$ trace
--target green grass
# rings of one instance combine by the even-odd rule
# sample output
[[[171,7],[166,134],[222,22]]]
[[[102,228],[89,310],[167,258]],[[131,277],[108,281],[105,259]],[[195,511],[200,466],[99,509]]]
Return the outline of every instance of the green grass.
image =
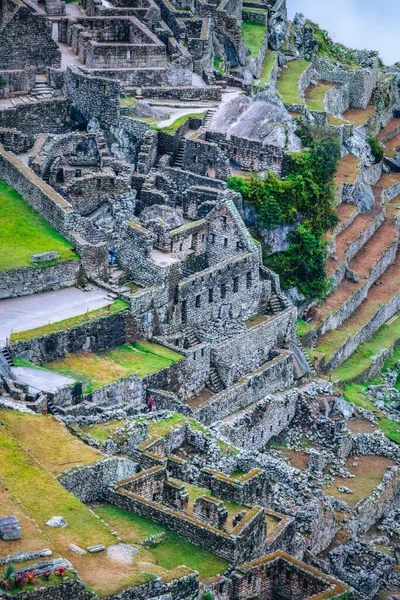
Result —
[[[261,82],[264,83],[268,81],[270,81],[271,75],[271,71],[275,61],[277,53],[276,51],[272,51],[268,50],[266,53],[263,63],[262,69],[260,77]]]
[[[122,300],[118,299],[111,304],[109,309],[105,307],[92,311],[58,322],[30,330],[11,334],[11,341],[14,342],[26,341],[59,332],[73,329],[81,325],[89,323],[106,318],[111,314],[117,314],[124,311],[128,308],[128,304]]]
[[[205,112],[201,112],[197,113],[191,113],[183,115],[174,121],[174,122],[167,126],[162,128],[157,128],[158,131],[171,135],[175,135],[176,131],[188,120],[191,118],[196,118],[201,119],[205,114]]]
[[[318,54],[324,56],[325,56],[334,61],[338,60],[349,70],[353,70],[359,68],[359,66],[351,56],[351,50],[340,44],[327,41],[328,39],[327,32],[318,27],[318,25],[311,23],[314,29],[314,38],[318,43]]]
[[[173,532],[154,522],[114,506],[107,505],[100,508],[96,508],[94,512],[110,525],[126,542],[138,544],[150,536],[165,532],[164,541],[155,547],[150,548],[150,552],[155,558],[158,565],[166,569],[170,570],[182,565],[197,570],[202,578],[211,577],[224,572],[229,564],[223,559],[184,540]]]
[[[307,106],[310,110],[323,111],[325,110],[324,103],[325,94],[331,89],[335,86],[331,83],[324,82],[320,82],[316,85],[312,85],[307,89],[305,93]]]
[[[129,95],[127,96],[121,96],[120,101],[120,105],[124,107],[135,107],[137,103],[137,99],[133,96]]]
[[[294,60],[296,61],[289,62],[287,68],[282,69],[281,74],[277,82],[277,89],[281,96],[284,103],[289,104],[304,104],[304,99],[299,97],[299,91],[298,82],[300,77],[304,71],[309,65],[310,63],[304,60]]]
[[[366,397],[362,392],[367,390],[368,386],[374,383],[379,383],[380,379],[375,379],[375,380],[362,384],[351,383],[347,385],[341,390],[340,390],[347,401],[352,403],[356,406],[361,407],[370,411],[375,415],[379,426],[387,438],[396,443],[400,444],[400,425],[385,416],[383,412],[381,411],[370,401]]]
[[[223,63],[223,59],[218,57],[214,57],[213,62],[213,68],[223,74],[225,73],[222,67],[221,66],[222,61]]]
[[[140,378],[172,365],[176,362],[183,359],[183,356],[160,345],[143,341],[133,343],[132,345],[126,344],[100,354],[96,354],[83,351],[68,355],[62,359],[43,365],[45,369],[54,371],[82,382],[84,394],[136,373]]]
[[[264,24],[254,23],[243,21],[242,25],[243,37],[245,46],[246,45],[250,52],[249,58],[258,55],[259,52],[263,43],[266,31],[266,28]]]
[[[45,522],[55,515],[63,516],[69,524],[66,529],[45,528],[46,535],[62,554],[69,543],[74,543],[84,548],[89,545],[100,544],[113,544],[115,539],[106,528],[89,510],[84,504],[62,487],[54,477],[37,463],[34,457],[23,449],[4,427],[0,427],[0,478],[4,483],[8,492],[21,502],[26,512],[39,524],[43,527]]]
[[[66,240],[57,232],[41,217],[39,213],[30,207],[17,192],[3,181],[0,181],[0,271],[6,271],[29,266],[37,268],[42,268],[65,260],[76,260],[78,256],[74,253],[72,244]],[[52,261],[37,266],[29,262],[32,255],[41,253],[54,250],[60,254],[60,260]]]
[[[299,337],[303,337],[305,335],[313,329],[313,325],[312,322],[308,323],[301,319],[297,319],[297,333]]]
[[[365,371],[368,367],[372,365],[372,358],[376,355],[383,349],[388,349],[392,347],[400,337],[400,318],[398,318],[389,325],[383,325],[370,340],[360,345],[354,354],[337,369],[332,372],[332,380],[350,381]]]

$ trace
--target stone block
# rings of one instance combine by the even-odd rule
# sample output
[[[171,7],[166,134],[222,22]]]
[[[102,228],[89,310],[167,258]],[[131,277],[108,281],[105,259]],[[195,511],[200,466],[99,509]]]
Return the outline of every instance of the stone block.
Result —
[[[50,252],[39,253],[41,254],[36,254],[31,257],[30,262],[34,263],[41,262],[45,262],[54,260],[58,260],[60,258],[60,254],[58,252],[54,251],[48,251]]]
[[[62,529],[67,527],[68,523],[63,517],[59,516],[55,516],[46,522],[47,526],[55,528],[59,528]]]
[[[13,516],[9,516],[11,517],[0,518],[0,539],[6,541],[12,541],[20,539],[22,531],[21,527],[17,518]]]

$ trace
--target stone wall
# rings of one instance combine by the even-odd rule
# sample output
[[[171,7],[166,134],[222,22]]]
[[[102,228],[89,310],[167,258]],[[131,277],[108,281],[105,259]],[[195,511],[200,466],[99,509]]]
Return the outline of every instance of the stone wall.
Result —
[[[329,360],[326,364],[322,365],[322,371],[327,372],[338,367],[353,354],[360,344],[370,339],[378,329],[396,313],[400,310],[400,291],[388,302],[380,307],[376,313],[371,317],[370,321],[363,326],[352,336],[348,338],[341,347]]]
[[[0,147],[0,179],[4,180],[8,185],[12,187],[36,210],[60,233],[68,237],[67,233],[72,215],[72,207],[48,185],[31,171],[28,167],[12,154],[6,151]]]
[[[96,353],[100,353],[120,345],[134,341],[133,317],[129,311],[112,314],[73,328],[43,336],[27,341],[13,343],[10,349],[14,357],[22,354],[31,362],[38,365],[63,358],[69,353],[78,352],[83,350]]]
[[[87,594],[85,585],[80,581],[72,580],[70,581],[63,582],[56,586],[42,587],[28,591],[23,591],[13,594],[11,598],[18,600],[87,600]]]
[[[233,599],[248,600],[258,597],[268,600],[279,598],[279,600],[304,600],[313,598],[317,599],[339,598],[339,594],[347,591],[347,586],[307,565],[294,559],[290,556],[279,552],[249,564],[242,565],[239,571],[233,573],[232,579]]]
[[[253,373],[243,378],[238,383],[224,391],[211,397],[209,401],[199,405],[194,414],[195,418],[201,422],[207,424],[215,423],[216,421],[221,419],[256,402],[268,394],[284,390],[290,387],[294,383],[293,368],[293,355],[289,352],[283,352],[279,357],[272,360],[264,365]],[[235,445],[237,440],[231,431]]]
[[[72,66],[67,67],[66,82],[69,100],[73,109],[71,115],[76,121],[83,120],[96,119],[108,125],[117,124],[120,114],[120,105],[121,85],[118,81],[105,77],[97,77],[86,73],[78,67]]]
[[[17,129],[22,131],[26,134],[36,135],[46,132],[58,134],[65,133],[71,129],[67,119],[68,115],[68,101],[64,98],[55,98],[57,99],[46,100],[24,104],[19,104],[14,107],[5,109],[0,111],[0,127]]]
[[[155,521],[171,529],[180,536],[200,547],[208,550],[236,564],[249,560],[248,556],[258,557],[263,554],[265,547],[265,517],[263,509],[256,507],[249,511],[246,516],[233,531],[231,535],[217,529],[156,502],[144,499],[120,487],[109,490],[107,496],[108,502],[126,510]],[[120,482],[123,486],[126,482]]]
[[[255,370],[270,360],[270,353],[273,348],[283,348],[288,346],[289,342],[295,339],[296,335],[297,310],[292,306],[287,309],[261,323],[213,348],[211,358],[216,367],[221,363],[230,364],[232,371],[229,386],[243,376]]]
[[[370,497],[360,500],[353,509],[352,516],[345,527],[354,535],[366,532],[383,517],[388,515],[393,509],[399,507],[400,503],[400,471],[398,467],[392,467],[384,476],[381,483],[374,491]]]
[[[0,299],[11,298],[52,290],[56,290],[75,285],[82,262],[78,260],[62,262],[52,266],[35,266],[16,269],[9,271],[0,271]]]
[[[292,391],[285,394],[279,395],[270,395],[258,402],[244,413],[227,421],[219,423],[219,431],[224,438],[234,443],[236,447],[247,449],[263,448],[270,439],[277,436],[289,426],[295,415],[298,404],[299,396],[296,391]]]
[[[120,457],[112,457],[100,460],[95,463],[81,467],[75,467],[62,473],[58,478],[63,487],[73,494],[81,501],[87,503],[96,502],[104,499],[109,486],[119,480],[135,475],[138,471],[138,464],[126,458]]]
[[[143,98],[156,98],[171,99],[188,100],[211,101],[217,101],[221,99],[221,94],[222,88],[218,86],[197,87],[193,86],[168,86],[158,87],[142,86],[142,94]]]
[[[57,44],[52,38],[52,23],[42,15],[34,14],[26,5],[13,3],[14,13],[0,25],[0,46],[1,68],[7,70],[24,69],[31,66],[36,67],[39,72],[45,73],[48,66],[61,67],[61,53]]]
[[[4,83],[3,87],[0,87],[0,98],[7,98],[18,95],[24,95],[30,93],[35,84],[36,76],[36,68],[28,68],[21,70],[0,70],[0,80]]]

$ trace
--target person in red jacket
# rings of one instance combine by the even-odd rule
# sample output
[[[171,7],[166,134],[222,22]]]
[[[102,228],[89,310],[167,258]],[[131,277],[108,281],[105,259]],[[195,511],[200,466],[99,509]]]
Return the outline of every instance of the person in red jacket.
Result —
[[[150,396],[147,401],[147,402],[149,413],[151,413],[153,409],[153,402],[154,402],[152,397]]]

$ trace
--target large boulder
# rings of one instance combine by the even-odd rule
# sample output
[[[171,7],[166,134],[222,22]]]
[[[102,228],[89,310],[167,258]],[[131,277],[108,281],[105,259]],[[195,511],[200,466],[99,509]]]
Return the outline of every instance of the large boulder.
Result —
[[[21,538],[22,529],[17,518],[14,516],[9,516],[11,517],[0,518],[0,539],[6,541],[13,541],[17,540]]]

